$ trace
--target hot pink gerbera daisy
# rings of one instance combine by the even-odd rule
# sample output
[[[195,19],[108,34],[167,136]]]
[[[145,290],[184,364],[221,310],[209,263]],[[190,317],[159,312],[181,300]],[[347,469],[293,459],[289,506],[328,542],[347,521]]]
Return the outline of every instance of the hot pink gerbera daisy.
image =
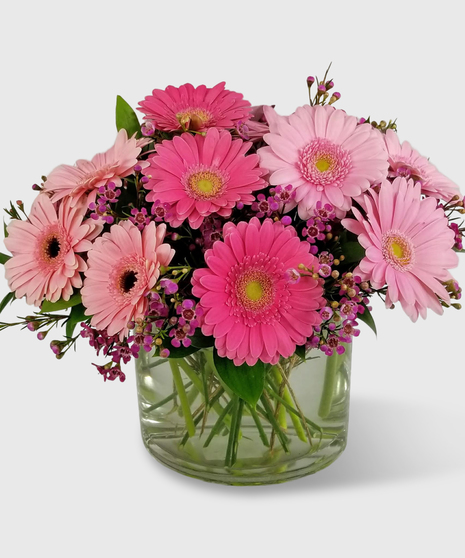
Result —
[[[296,200],[300,217],[307,220],[312,214],[318,200],[323,204],[329,203],[335,207],[337,217],[341,218],[352,206],[352,199],[386,177],[388,167],[386,149],[381,135],[368,124],[357,125],[357,119],[331,106],[304,106],[297,109],[295,113],[288,117],[279,116],[270,107],[265,107],[265,115],[270,125],[270,133],[265,135],[264,139],[269,146],[258,150],[261,166],[271,172],[270,181],[272,185],[292,184],[296,191]]]
[[[47,195],[41,193],[33,203],[28,221],[13,220],[8,227],[8,236],[4,242],[13,257],[5,263],[6,276],[10,289],[15,292],[17,298],[24,296],[29,304],[40,305],[44,298],[54,303],[61,298],[68,301],[73,292],[73,288],[80,288],[82,284],[80,272],[85,271],[87,267],[84,261],[77,253],[86,252],[92,247],[91,241],[101,232],[102,226],[91,219],[83,220],[87,208],[82,204],[71,207],[68,201],[62,202],[57,210]]]
[[[356,219],[343,219],[342,225],[357,235],[360,243],[367,251],[354,273],[371,282],[374,288],[378,289],[387,285],[386,307],[390,308],[394,302],[400,302],[404,310],[413,321],[417,320],[419,314],[425,319],[427,307],[441,315],[443,311],[439,298],[449,304],[450,298],[442,283],[451,279],[448,269],[458,266],[458,256],[452,249],[454,242],[454,233],[448,226],[448,220],[443,210],[437,207],[437,201],[432,198],[421,199],[421,185],[405,178],[396,178],[392,184],[388,180],[382,183],[379,194],[372,190],[364,197],[365,217],[354,207],[352,210]]]
[[[239,139],[233,140],[231,134],[226,130],[209,129],[205,136],[186,133],[156,146],[157,154],[150,158],[150,167],[144,171],[149,179],[145,187],[151,191],[147,196],[146,200],[172,204],[167,219],[172,226],[179,227],[186,218],[193,229],[199,228],[205,217],[215,213],[225,217],[230,216],[232,209],[239,201],[245,204],[251,204],[255,199],[251,192],[263,188],[266,182],[260,177],[265,173],[258,166],[258,156],[254,154],[244,156],[252,144]]]
[[[185,130],[201,131],[212,127],[223,128],[235,128],[237,122],[241,120],[247,120],[250,112],[250,103],[243,99],[242,94],[225,90],[225,81],[212,88],[208,88],[204,85],[195,88],[190,84],[183,85],[178,88],[170,86],[163,90],[156,89],[140,103],[138,109],[145,114],[145,119],[151,121],[157,129],[168,131]]]
[[[449,201],[456,195],[460,195],[459,187],[453,182],[438,171],[435,166],[430,163],[428,159],[422,156],[407,142],[400,143],[398,136],[393,130],[389,129],[385,135],[385,139],[390,167],[388,175],[391,177],[396,177],[401,176],[407,178],[412,178],[415,182],[420,182],[422,190],[422,194]]]
[[[223,227],[224,242],[218,241],[204,254],[208,268],[194,270],[192,282],[194,295],[200,298],[200,306],[204,309],[203,335],[213,335],[219,355],[233,360],[237,366],[245,362],[252,366],[259,359],[264,362],[275,363],[282,357],[289,357],[296,351],[296,345],[303,345],[321,319],[317,310],[324,305],[322,295],[323,291],[319,282],[308,275],[295,278],[295,271],[301,263],[309,269],[318,269],[318,261],[309,251],[309,244],[299,239],[294,228],[266,219],[262,225],[255,216],[250,222],[228,223]]]
[[[155,225],[152,221],[142,232],[128,220],[111,227],[110,231],[97,239],[88,254],[88,268],[85,274],[86,278],[81,292],[83,304],[86,308],[86,315],[92,316],[91,323],[98,330],[106,329],[109,336],[119,334],[121,340],[129,334],[128,322],[144,317],[148,305],[147,294],[155,286],[160,274],[160,266],[168,266],[174,254],[174,250],[167,244],[163,242],[166,231],[166,224]]]
[[[74,166],[66,165],[60,165],[49,174],[44,185],[44,191],[52,193],[52,201],[55,202],[67,196],[71,196],[73,204],[88,194],[87,205],[95,201],[99,187],[103,186],[112,181],[118,187],[122,183],[121,179],[133,173],[135,165],[139,164],[143,168],[148,163],[136,160],[143,144],[134,137],[128,138],[126,130],[121,129],[113,146],[106,152],[95,155],[91,161],[83,160],[78,160]]]

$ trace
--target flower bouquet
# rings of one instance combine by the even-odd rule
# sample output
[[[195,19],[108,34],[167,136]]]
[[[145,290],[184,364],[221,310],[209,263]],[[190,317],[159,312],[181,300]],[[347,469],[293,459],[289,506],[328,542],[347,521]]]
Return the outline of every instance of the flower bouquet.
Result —
[[[458,264],[457,252],[462,252],[464,201],[457,186],[407,143],[398,140],[396,123],[354,117],[333,105],[341,98],[327,72],[322,80],[308,77],[309,103],[288,116],[281,116],[270,106],[251,107],[242,95],[225,89],[225,85],[156,89],[138,105],[143,121],[121,97],[116,98],[117,139],[111,149],[92,158],[58,166],[32,188],[39,192],[28,214],[20,201],[6,209],[11,221],[5,228],[5,246],[12,255],[0,254],[10,291],[0,304],[0,311],[19,297],[38,308],[14,324],[0,322],[0,330],[15,324],[35,332],[42,341],[57,325],[65,328],[49,344],[59,360],[83,337],[105,362],[94,365],[104,380],[126,379],[121,365],[135,358],[143,443],[164,464],[191,476],[231,484],[254,484],[279,482],[314,472],[330,464],[344,449],[347,437],[351,343],[361,320],[375,330],[369,298],[379,295],[390,309],[398,303],[414,322],[430,309],[439,314],[449,307],[460,308],[461,288],[448,271]]]

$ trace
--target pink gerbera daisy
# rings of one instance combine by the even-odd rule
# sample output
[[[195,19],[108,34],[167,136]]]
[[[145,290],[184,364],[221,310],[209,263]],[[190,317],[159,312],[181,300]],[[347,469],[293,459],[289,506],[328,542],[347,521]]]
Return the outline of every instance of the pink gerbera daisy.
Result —
[[[437,201],[432,198],[421,199],[421,184],[399,177],[392,184],[387,180],[382,183],[379,194],[370,189],[371,197],[365,195],[363,204],[366,209],[366,218],[355,208],[351,209],[356,219],[343,219],[342,225],[357,235],[360,243],[367,251],[354,273],[371,282],[374,288],[379,289],[387,285],[386,307],[390,308],[394,302],[400,302],[404,310],[413,321],[417,320],[419,314],[425,319],[427,307],[441,315],[443,311],[439,298],[449,304],[450,298],[442,283],[451,279],[448,269],[458,266],[458,256],[452,249],[454,242],[454,233],[448,226],[448,220],[443,210],[437,207]]]
[[[146,196],[148,201],[172,204],[167,219],[172,226],[179,227],[186,218],[193,229],[199,228],[205,217],[215,213],[224,217],[231,216],[232,208],[239,202],[250,205],[255,199],[251,192],[263,188],[266,182],[260,177],[265,173],[258,166],[258,156],[254,154],[244,156],[251,145],[239,139],[233,140],[231,134],[226,130],[209,129],[205,136],[186,133],[156,146],[157,154],[150,158],[150,167],[144,170],[149,179],[145,187],[152,191]]]
[[[269,146],[258,150],[261,166],[271,171],[270,184],[275,185],[292,184],[296,191],[295,200],[298,204],[299,217],[306,219],[313,215],[313,211],[318,201],[324,204],[328,203],[334,206],[337,217],[341,218],[351,207],[352,199],[386,177],[388,167],[386,149],[381,135],[368,124],[357,125],[357,119],[331,106],[304,106],[297,109],[295,113],[288,117],[279,116],[269,107],[265,107],[265,115],[270,125],[270,133],[265,135],[264,139]]]
[[[146,166],[146,162],[137,160],[143,144],[134,137],[128,138],[126,130],[121,129],[113,146],[106,152],[95,155],[91,161],[83,160],[78,160],[74,166],[66,165],[60,165],[49,174],[44,185],[44,191],[52,193],[52,201],[55,202],[67,196],[71,196],[73,204],[88,194],[87,205],[94,202],[99,188],[111,182],[118,186],[122,183],[121,179],[133,173],[135,165]]]
[[[229,222],[223,227],[224,241],[217,241],[205,254],[207,269],[195,269],[192,281],[194,295],[200,298],[200,305],[204,311],[202,330],[203,335],[213,335],[219,355],[233,360],[237,366],[245,362],[252,366],[259,359],[264,362],[275,363],[282,357],[289,357],[296,351],[296,345],[303,345],[312,334],[314,326],[319,324],[321,319],[317,310],[324,305],[321,285],[308,274],[296,279],[294,270],[302,264],[312,271],[318,269],[318,260],[309,253],[309,244],[299,239],[294,228],[268,219],[262,224],[255,217],[249,222],[240,222],[237,226]]]
[[[87,208],[82,204],[71,207],[68,201],[61,203],[57,210],[47,195],[41,193],[33,203],[28,221],[14,220],[8,226],[8,236],[4,242],[13,257],[5,263],[6,276],[10,289],[15,292],[17,298],[24,296],[29,304],[40,305],[44,298],[54,303],[61,298],[68,301],[73,292],[73,288],[79,289],[82,285],[80,272],[85,271],[87,267],[84,261],[77,253],[86,252],[92,247],[91,241],[101,232],[102,226],[91,219],[83,220]]]
[[[157,129],[168,131],[185,130],[201,131],[212,127],[223,128],[235,128],[237,121],[248,119],[250,111],[250,103],[243,99],[242,94],[225,90],[225,81],[212,88],[208,88],[204,85],[195,88],[190,84],[183,85],[178,88],[170,86],[163,90],[156,89],[140,103],[138,109],[145,114],[145,119],[151,121]]]
[[[390,165],[389,176],[394,177],[402,176],[406,178],[411,178],[421,184],[422,194],[449,201],[456,195],[460,195],[459,187],[453,182],[438,171],[435,166],[430,163],[428,159],[422,156],[407,142],[400,143],[398,136],[392,129],[386,131],[385,140],[388,153],[388,160]]]
[[[137,226],[128,221],[111,226],[110,231],[97,239],[88,254],[88,267],[84,284],[81,291],[83,304],[86,308],[86,315],[92,316],[91,323],[98,330],[106,329],[109,336],[119,334],[121,340],[129,334],[128,322],[144,317],[148,304],[147,295],[155,285],[160,275],[160,266],[168,266],[174,254],[174,250],[167,244],[163,242],[166,231],[166,224],[156,226],[153,221],[141,232]]]

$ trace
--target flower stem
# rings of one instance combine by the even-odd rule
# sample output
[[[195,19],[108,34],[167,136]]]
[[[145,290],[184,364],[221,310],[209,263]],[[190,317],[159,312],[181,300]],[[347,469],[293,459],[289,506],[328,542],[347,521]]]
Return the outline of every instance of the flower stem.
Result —
[[[344,354],[340,355],[336,353],[327,358],[322,396],[320,402],[318,414],[323,419],[328,417],[331,411],[332,403],[337,376],[341,362],[344,358]]]
[[[162,400],[156,403],[145,409],[144,408],[144,413],[149,413],[153,411],[167,403],[175,398],[177,394],[177,392],[176,391]],[[184,389],[185,389],[189,388],[192,384],[192,382],[188,382],[184,387]]]
[[[170,365],[173,377],[174,382],[178,393],[181,406],[186,424],[187,431],[190,437],[195,436],[195,426],[184,386],[178,364],[177,359],[170,359]]]

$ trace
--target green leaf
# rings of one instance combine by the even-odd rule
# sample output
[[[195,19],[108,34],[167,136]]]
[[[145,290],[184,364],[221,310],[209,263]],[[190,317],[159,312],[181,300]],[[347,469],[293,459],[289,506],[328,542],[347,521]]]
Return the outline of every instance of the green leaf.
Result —
[[[255,365],[250,366],[245,363],[239,366],[235,365],[231,359],[220,357],[215,348],[214,353],[214,363],[221,380],[237,395],[247,402],[254,408],[263,393],[265,381],[265,367],[263,362],[259,360]]]
[[[11,256],[1,253],[0,254],[0,264],[4,265],[11,257]]]
[[[299,345],[301,346],[297,346],[296,349],[295,354],[304,361],[306,360],[306,352],[305,345]]]
[[[13,292],[9,292],[3,299],[0,303],[0,314],[5,308],[5,307],[15,299],[15,293]]]
[[[77,324],[83,321],[88,319],[90,317],[85,315],[85,308],[82,304],[78,304],[72,307],[68,320],[66,322],[66,337],[70,338],[73,336],[74,330]]]
[[[199,348],[208,348],[214,346],[214,336],[206,336],[201,333],[198,327],[196,331],[190,338],[193,346]]]
[[[169,346],[168,348],[170,352],[169,357],[167,358],[172,359],[183,358],[190,355],[199,350],[199,348],[192,345],[188,347],[184,347],[182,344],[180,347]]]
[[[363,305],[365,309],[365,310],[363,314],[357,314],[357,319],[359,319],[363,322],[365,323],[372,329],[376,336],[377,336],[377,331],[375,323],[371,313],[368,309],[364,303]]]
[[[125,129],[130,137],[135,133],[137,134],[136,137],[142,137],[140,124],[136,114],[129,104],[120,96],[118,94],[116,105],[116,126],[118,131]]]
[[[44,301],[41,306],[41,312],[45,312],[47,313],[59,311],[81,304],[82,300],[80,294],[76,293],[76,294],[72,295],[68,301],[62,299],[57,301],[58,302],[53,303],[49,301]]]
[[[9,236],[7,228],[7,225],[4,220],[3,222],[4,228],[4,237],[7,238]]]
[[[344,263],[353,263],[358,262],[365,257],[365,249],[356,241],[351,241],[341,244],[342,253],[344,256]]]

